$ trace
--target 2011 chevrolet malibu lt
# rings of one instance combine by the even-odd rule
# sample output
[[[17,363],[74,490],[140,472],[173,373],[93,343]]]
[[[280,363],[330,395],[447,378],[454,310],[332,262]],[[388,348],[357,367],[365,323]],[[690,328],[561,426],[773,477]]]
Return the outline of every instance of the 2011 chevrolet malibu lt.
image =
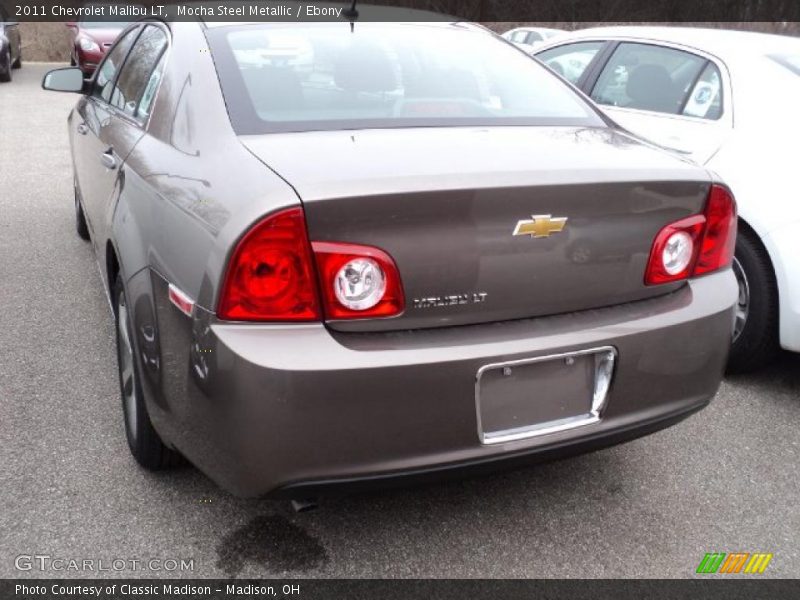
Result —
[[[234,494],[307,498],[343,486],[371,486],[479,472],[600,448],[665,428],[707,405],[719,386],[732,335],[737,288],[730,266],[736,231],[736,205],[728,189],[705,170],[638,141],[621,130],[551,71],[479,26],[464,24],[282,24],[164,23],[143,21],[127,27],[88,83],[75,68],[52,71],[43,80],[47,89],[82,93],[68,120],[73,162],[77,230],[94,245],[115,314],[123,414],[129,447],[141,466],[158,470],[184,457]]]

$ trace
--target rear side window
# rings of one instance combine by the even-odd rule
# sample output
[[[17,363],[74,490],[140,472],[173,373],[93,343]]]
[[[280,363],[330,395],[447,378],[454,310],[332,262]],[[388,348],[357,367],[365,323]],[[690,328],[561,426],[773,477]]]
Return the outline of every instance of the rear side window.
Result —
[[[623,43],[618,46],[602,71],[590,96],[600,104],[677,115],[681,114],[710,119],[720,118],[722,103],[721,77],[717,67],[707,59],[685,51],[649,44]]]
[[[167,46],[167,36],[160,27],[151,25],[146,27],[135,43],[122,69],[111,97],[111,104],[131,117],[137,116],[137,109],[149,83],[153,72]]]
[[[685,99],[681,114],[696,117],[712,120],[718,119],[722,112],[722,83],[719,70],[714,63],[709,61]]]
[[[116,77],[139,31],[138,27],[127,32],[121,37],[102,63],[99,68],[94,86],[93,95],[102,99],[107,102],[110,101]]]
[[[565,45],[550,49],[537,54],[536,57],[551,69],[572,83],[576,84],[603,45],[603,42],[584,42]]]
[[[326,24],[291,26],[269,24],[212,28],[207,31],[234,128],[241,134],[307,130],[418,126],[535,125],[606,126],[596,112],[572,90],[535,61],[484,32],[460,26],[360,23],[351,33],[350,28]]]
[[[166,52],[163,52],[156,67],[151,74],[140,101],[136,116],[143,121],[149,117],[153,101],[162,77],[166,61]]]

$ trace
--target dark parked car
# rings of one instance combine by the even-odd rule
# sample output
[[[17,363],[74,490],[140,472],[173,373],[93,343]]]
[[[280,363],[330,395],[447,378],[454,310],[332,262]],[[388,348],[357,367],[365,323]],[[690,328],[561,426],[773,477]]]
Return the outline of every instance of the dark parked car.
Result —
[[[8,82],[12,80],[12,69],[19,69],[22,65],[22,52],[21,37],[17,21],[4,20],[0,20],[0,82]]]
[[[725,186],[704,169],[646,145],[620,130],[552,72],[479,27],[465,24],[252,24],[139,22],[126,29],[88,83],[78,69],[54,70],[43,81],[48,89],[83,93],[69,117],[78,234],[92,241],[115,312],[123,417],[131,452],[142,465],[154,470],[174,463],[181,454],[224,487],[241,495],[313,496],[338,485],[375,485],[506,467],[604,447],[668,427],[707,405],[719,386],[732,334],[737,285],[730,267],[735,236],[736,204]],[[578,239],[592,240],[594,251],[575,262],[567,246]]]
[[[87,78],[93,74],[96,68],[123,29],[128,25],[124,22],[107,22],[87,20],[73,21],[65,23],[72,33],[71,48],[71,65],[79,67]]]

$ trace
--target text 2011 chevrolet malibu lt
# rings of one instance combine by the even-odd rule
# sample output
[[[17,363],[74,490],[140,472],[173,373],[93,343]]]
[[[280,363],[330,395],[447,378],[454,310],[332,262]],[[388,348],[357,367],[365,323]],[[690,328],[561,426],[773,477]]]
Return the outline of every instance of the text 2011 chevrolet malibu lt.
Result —
[[[83,94],[69,117],[78,233],[93,242],[116,315],[122,406],[130,450],[143,467],[161,468],[184,456],[226,489],[241,495],[313,496],[341,485],[375,485],[499,468],[607,446],[664,428],[705,406],[718,389],[732,335],[737,285],[729,267],[736,234],[736,208],[730,192],[707,171],[632,139],[553,73],[480,27],[463,24],[223,24],[139,22],[127,28],[87,84],[76,69],[49,72],[44,87]]]

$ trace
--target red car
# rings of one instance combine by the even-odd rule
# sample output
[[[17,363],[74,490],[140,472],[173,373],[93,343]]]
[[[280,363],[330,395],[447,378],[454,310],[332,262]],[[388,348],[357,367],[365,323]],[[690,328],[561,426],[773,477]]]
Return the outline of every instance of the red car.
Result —
[[[66,22],[66,26],[73,32],[71,56],[71,65],[79,67],[87,78],[91,76],[107,51],[115,41],[119,34],[128,24],[124,22],[104,22],[88,21],[74,21]]]

